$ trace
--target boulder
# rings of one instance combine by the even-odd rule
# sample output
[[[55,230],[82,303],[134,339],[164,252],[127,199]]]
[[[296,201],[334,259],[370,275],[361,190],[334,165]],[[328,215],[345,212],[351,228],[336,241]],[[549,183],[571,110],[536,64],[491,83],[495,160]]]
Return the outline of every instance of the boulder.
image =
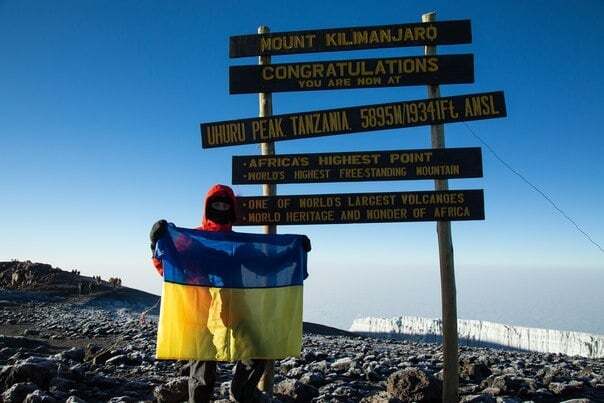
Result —
[[[526,379],[509,374],[494,377],[490,383],[489,386],[493,388],[498,388],[502,394],[513,394],[517,393],[522,389],[526,390],[530,389],[531,385],[529,385]]]
[[[34,383],[28,382],[22,382],[14,384],[5,391],[1,395],[3,403],[22,403],[26,396],[31,393],[38,389]]]
[[[414,401],[421,402],[441,402],[442,382],[421,370],[414,368],[407,368],[396,372],[389,376],[386,383],[387,391],[389,395],[405,402],[410,402]]]
[[[57,391],[68,392],[76,387],[76,383],[74,381],[60,377],[55,377],[53,378],[52,378],[49,384],[49,390],[52,392]]]
[[[301,382],[318,388],[319,387],[324,385],[325,383],[325,378],[323,374],[319,372],[309,372],[311,373],[306,373],[301,376],[299,380]]]
[[[154,390],[153,394],[159,403],[175,403],[180,402],[188,400],[188,377],[180,377],[171,380],[165,384],[157,386]]]
[[[551,392],[558,396],[574,397],[581,392],[584,388],[584,383],[576,381],[572,381],[567,383],[559,382],[553,382],[549,383],[548,387]]]
[[[383,391],[378,392],[378,393],[365,397],[360,400],[360,403],[401,403],[401,400],[398,399],[390,396],[387,392]]]
[[[39,390],[35,390],[35,391],[27,395],[23,401],[23,403],[57,403],[57,399],[46,392]]]
[[[470,395],[464,396],[460,399],[459,403],[496,403],[497,401],[495,398],[490,395],[486,394],[482,394],[478,395]]]
[[[347,371],[353,364],[353,360],[349,357],[345,357],[339,359],[335,361],[331,364],[331,368],[339,372]]]
[[[113,352],[108,350],[104,350],[95,355],[94,356],[92,360],[93,365],[99,365],[103,364],[108,360],[117,354],[113,354]]]
[[[56,361],[47,358],[35,357],[31,356],[24,360],[18,362],[11,367],[5,379],[3,370],[0,378],[3,378],[5,386],[8,387],[13,384],[23,382],[31,382],[46,390],[50,381],[57,373],[57,366]]]
[[[140,361],[135,361],[131,360],[128,356],[124,354],[121,354],[116,356],[112,357],[105,362],[106,365],[114,365],[116,366],[124,364],[125,365],[136,365],[140,364]]]
[[[471,380],[478,383],[485,379],[492,374],[492,372],[487,365],[481,362],[474,363],[466,362],[462,365],[460,373],[463,378]]]
[[[54,356],[57,360],[66,361],[82,362],[83,361],[85,356],[85,352],[84,349],[78,348],[73,347],[68,350],[66,350]]]
[[[288,379],[281,382],[276,385],[274,391],[276,397],[284,402],[310,402],[311,400],[320,395],[318,389],[313,386],[292,379]]]
[[[114,397],[108,400],[108,403],[134,403],[140,401],[129,396],[120,396],[118,397]]]

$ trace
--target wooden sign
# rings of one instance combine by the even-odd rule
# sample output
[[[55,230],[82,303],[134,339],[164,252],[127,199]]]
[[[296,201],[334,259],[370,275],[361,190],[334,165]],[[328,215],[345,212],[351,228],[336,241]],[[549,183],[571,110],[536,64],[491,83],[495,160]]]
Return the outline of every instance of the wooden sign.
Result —
[[[236,225],[287,225],[373,223],[390,222],[433,221],[484,220],[484,199],[482,190],[451,190],[449,191],[427,191],[380,193],[330,194],[275,196],[238,197],[238,220]]]
[[[305,138],[419,126],[506,117],[504,92],[492,92],[428,99],[369,105],[347,108],[324,110],[218,122],[200,124],[203,148],[221,147],[245,144],[291,140]]]
[[[232,58],[265,55],[276,55],[338,51],[430,45],[442,45],[471,43],[472,39],[470,20],[452,20],[428,23],[416,23],[361,27],[356,27],[285,32],[255,35],[230,36],[229,56]]]
[[[252,155],[248,156],[232,156],[232,184],[263,184],[339,182],[427,179],[471,178],[482,177],[482,161],[480,148],[449,148],[447,149],[431,149],[351,152],[303,154],[288,154],[265,156]]]
[[[424,56],[347,60],[277,64],[229,66],[229,86],[231,94],[280,92],[383,87],[394,87],[414,85],[426,85],[468,83],[474,83],[474,63],[472,54],[460,54],[456,55]]]

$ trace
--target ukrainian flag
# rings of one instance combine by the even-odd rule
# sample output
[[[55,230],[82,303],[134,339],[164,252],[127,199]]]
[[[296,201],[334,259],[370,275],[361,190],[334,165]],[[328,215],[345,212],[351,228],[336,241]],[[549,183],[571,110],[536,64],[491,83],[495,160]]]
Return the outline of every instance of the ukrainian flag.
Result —
[[[158,241],[155,256],[163,261],[164,279],[157,339],[156,355],[158,359],[229,361],[255,359],[276,359],[300,355],[302,339],[303,280],[308,276],[306,254],[303,248],[303,235],[273,235],[215,232],[180,228],[170,224],[164,236]]]

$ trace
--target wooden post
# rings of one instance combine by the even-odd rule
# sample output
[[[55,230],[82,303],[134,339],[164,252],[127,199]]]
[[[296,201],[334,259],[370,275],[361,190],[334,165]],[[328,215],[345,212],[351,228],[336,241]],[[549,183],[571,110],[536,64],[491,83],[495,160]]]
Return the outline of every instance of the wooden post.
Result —
[[[441,294],[442,316],[444,377],[442,398],[444,403],[454,403],[458,401],[458,385],[459,381],[457,317],[455,276],[454,269],[454,259],[450,221],[437,221],[437,230],[439,253],[441,284]],[[431,138],[432,148],[445,148],[444,125],[431,125]],[[428,85],[428,98],[440,98],[440,90],[438,85]],[[448,180],[435,180],[435,190],[439,191],[448,190]],[[422,14],[422,22],[427,23],[436,21],[436,12]],[[425,46],[425,56],[436,55],[436,46]]]
[[[274,364],[273,360],[268,360],[264,373],[259,383],[260,389],[268,394],[268,396],[272,397],[274,380]],[[272,115],[272,93],[259,93],[259,117],[267,117]],[[275,155],[275,147],[273,142],[260,143],[261,155]],[[276,196],[276,184],[262,184],[262,196]],[[266,225],[263,229],[265,234],[276,234],[276,225]],[[271,64],[271,56],[259,56],[259,65]],[[257,32],[259,34],[264,34],[270,32],[269,28],[265,26],[259,26]]]

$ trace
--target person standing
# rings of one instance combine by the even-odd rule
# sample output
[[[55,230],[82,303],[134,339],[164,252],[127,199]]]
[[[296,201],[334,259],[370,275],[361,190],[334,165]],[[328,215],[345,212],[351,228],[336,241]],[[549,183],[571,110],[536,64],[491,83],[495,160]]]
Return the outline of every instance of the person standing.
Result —
[[[206,195],[204,213],[201,226],[196,229],[207,231],[230,232],[237,218],[235,197],[231,187],[218,184],[211,187]],[[247,362],[236,362],[235,371],[231,384],[231,397],[240,402],[260,402],[267,401],[265,396],[257,387],[266,366],[266,360],[254,359]],[[216,377],[216,361],[190,361],[189,387],[189,403],[209,402],[212,398]],[[154,251],[158,240],[162,237],[168,224],[165,220],[160,220],[153,225],[150,235],[152,252]],[[153,257],[153,263],[159,274],[163,276],[163,268],[161,260]]]

